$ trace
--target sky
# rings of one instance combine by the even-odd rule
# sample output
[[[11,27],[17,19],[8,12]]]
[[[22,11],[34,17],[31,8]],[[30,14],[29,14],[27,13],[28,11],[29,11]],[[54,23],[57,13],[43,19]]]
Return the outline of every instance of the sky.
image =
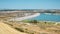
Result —
[[[0,0],[0,9],[60,9],[60,0]]]

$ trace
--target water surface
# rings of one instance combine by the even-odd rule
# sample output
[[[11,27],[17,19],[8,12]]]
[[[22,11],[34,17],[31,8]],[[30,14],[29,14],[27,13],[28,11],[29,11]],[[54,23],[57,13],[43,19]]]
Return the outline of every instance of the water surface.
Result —
[[[33,19],[43,21],[53,21],[60,22],[60,15],[55,15],[51,13],[46,14],[44,13],[40,13],[40,15],[34,18],[31,19]]]

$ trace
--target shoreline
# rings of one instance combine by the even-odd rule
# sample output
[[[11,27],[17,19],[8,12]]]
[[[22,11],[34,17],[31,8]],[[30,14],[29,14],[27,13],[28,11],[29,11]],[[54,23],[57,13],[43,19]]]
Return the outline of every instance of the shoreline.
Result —
[[[17,18],[13,18],[9,20],[13,21],[21,21],[27,19],[33,18],[39,16],[40,14],[41,13],[36,13],[33,15],[28,16]]]
[[[42,21],[38,20],[41,22],[58,22],[56,21]],[[59,21],[58,23],[60,23]]]

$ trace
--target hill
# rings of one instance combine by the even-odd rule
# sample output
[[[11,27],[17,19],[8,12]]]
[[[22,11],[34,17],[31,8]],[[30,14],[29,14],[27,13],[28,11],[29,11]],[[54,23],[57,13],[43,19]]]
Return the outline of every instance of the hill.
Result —
[[[12,28],[8,25],[1,22],[0,23],[0,34],[26,34],[21,32],[20,32]]]

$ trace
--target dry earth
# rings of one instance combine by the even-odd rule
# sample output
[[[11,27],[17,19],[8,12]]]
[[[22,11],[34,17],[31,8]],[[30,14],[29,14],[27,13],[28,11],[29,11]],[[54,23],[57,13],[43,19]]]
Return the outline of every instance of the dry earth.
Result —
[[[1,22],[0,23],[0,34],[26,34],[21,32],[20,32],[12,28],[8,25]]]
[[[21,23],[15,22],[8,22],[7,24],[11,25],[12,27],[21,32],[22,32],[30,34],[60,34],[60,25],[48,24],[49,23],[46,24],[42,23],[34,24],[30,23],[26,23],[20,22]]]

